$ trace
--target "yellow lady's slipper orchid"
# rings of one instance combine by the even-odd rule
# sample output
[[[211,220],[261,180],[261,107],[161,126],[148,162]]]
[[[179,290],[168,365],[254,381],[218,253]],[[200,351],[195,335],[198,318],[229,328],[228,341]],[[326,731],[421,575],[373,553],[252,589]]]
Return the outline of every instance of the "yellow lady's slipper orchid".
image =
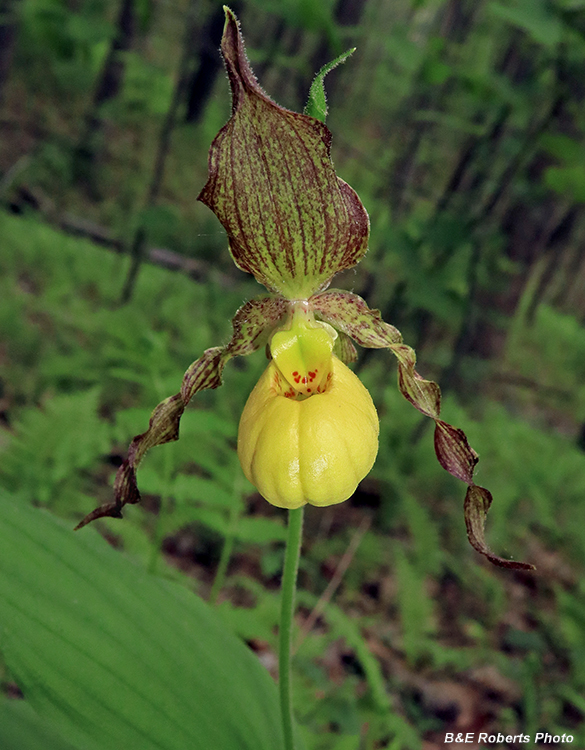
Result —
[[[367,390],[341,360],[351,361],[355,354],[352,341],[363,347],[389,350],[398,358],[398,383],[401,393],[415,408],[435,422],[435,451],[442,468],[468,485],[463,512],[471,545],[496,565],[527,570],[534,566],[497,557],[487,546],[483,529],[492,498],[488,490],[475,484],[473,476],[478,457],[461,430],[440,419],[441,397],[438,385],[421,377],[415,369],[416,352],[404,343],[400,332],[389,324],[356,293],[328,288],[335,273],[355,266],[367,251],[370,219],[356,192],[336,175],[330,156],[331,134],[323,122],[326,112],[323,76],[348,54],[323,67],[312,85],[309,110],[317,118],[283,109],[265,94],[251,70],[236,17],[225,5],[226,20],[221,47],[232,92],[232,116],[214,139],[209,154],[209,178],[198,198],[214,212],[226,231],[232,256],[238,268],[251,273],[271,294],[245,303],[233,318],[233,336],[226,346],[209,348],[186,371],[180,392],[162,401],[152,413],[147,431],[134,438],[115,479],[115,500],[96,508],[78,524],[77,529],[101,517],[121,517],[123,506],[141,501],[135,471],[149,448],[178,439],[180,418],[192,397],[201,390],[220,386],[224,366],[232,357],[250,355],[270,339],[271,362],[248,399],[239,427],[238,452],[245,474],[271,504],[292,509],[308,503],[324,507],[348,499],[373,465],[377,453],[378,417]],[[341,359],[333,355],[333,344],[340,335],[337,351]]]
[[[377,455],[379,427],[377,413],[369,393],[354,373],[333,355],[328,381],[323,391],[310,396],[292,395],[274,361],[269,364],[250,396],[241,417],[238,436],[238,455],[246,477],[256,486],[264,498],[275,506],[293,509],[306,504],[325,506],[346,501],[354,492],[358,484],[371,469]]]

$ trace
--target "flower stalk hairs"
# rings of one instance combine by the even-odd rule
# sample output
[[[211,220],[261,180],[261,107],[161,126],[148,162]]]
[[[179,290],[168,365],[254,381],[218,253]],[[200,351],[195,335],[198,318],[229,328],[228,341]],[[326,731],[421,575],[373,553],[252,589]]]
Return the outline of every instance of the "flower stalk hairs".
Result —
[[[186,370],[180,392],[164,400],[153,411],[147,431],[134,438],[115,479],[115,500],[90,512],[76,528],[103,516],[120,517],[123,506],[141,501],[135,471],[149,448],[179,439],[179,420],[191,398],[199,391],[220,386],[224,366],[232,357],[247,355],[267,345],[271,360],[248,400],[239,426],[238,453],[245,475],[271,504],[294,510],[308,504],[326,506],[347,500],[373,465],[377,452],[378,418],[368,391],[346,365],[356,358],[354,342],[363,347],[389,349],[398,359],[398,386],[405,398],[419,411],[435,421],[434,445],[437,457],[444,469],[468,485],[463,511],[470,545],[496,565],[528,570],[534,566],[501,558],[488,549],[484,534],[485,519],[493,498],[488,490],[473,483],[473,474],[478,458],[463,432],[440,419],[440,389],[436,383],[423,379],[415,369],[415,351],[403,343],[401,334],[355,293],[328,288],[334,274],[357,264],[367,251],[369,232],[368,214],[354,190],[336,175],[330,156],[331,133],[321,120],[325,115],[323,76],[349,52],[322,70],[312,87],[312,110],[316,117],[289,111],[274,103],[263,91],[250,68],[236,16],[226,7],[226,20],[221,46],[232,94],[232,116],[213,141],[209,156],[209,178],[198,198],[217,215],[226,232],[233,261],[269,290],[269,294],[245,303],[234,315],[232,338],[226,346],[209,349]]]

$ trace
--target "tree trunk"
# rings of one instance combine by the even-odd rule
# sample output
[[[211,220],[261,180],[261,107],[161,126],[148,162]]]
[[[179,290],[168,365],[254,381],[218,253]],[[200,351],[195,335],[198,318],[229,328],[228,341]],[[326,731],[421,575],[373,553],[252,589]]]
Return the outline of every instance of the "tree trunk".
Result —
[[[197,35],[198,24],[196,11],[197,0],[191,0],[187,13],[186,28],[174,92],[159,135],[151,179],[145,200],[144,211],[156,207],[162,185],[166,160],[169,152],[172,134],[177,122],[177,114],[186,92],[191,68],[193,43]],[[131,265],[121,293],[121,303],[125,303],[131,300],[140,267],[142,263],[146,245],[148,238],[146,228],[141,223],[135,233],[130,247]]]
[[[579,207],[571,206],[566,210],[555,228],[550,235],[545,247],[546,260],[526,312],[526,325],[533,325],[536,317],[536,313],[556,275],[560,261],[560,257],[564,248],[571,238],[579,213]],[[566,276],[569,280],[572,275],[570,271]],[[578,270],[574,269],[573,275]]]
[[[16,14],[16,6],[17,0],[0,0],[0,102],[1,104],[4,87],[10,73],[17,33]]]
[[[99,142],[105,121],[100,112],[103,105],[117,96],[122,88],[125,65],[122,53],[131,49],[134,40],[136,25],[134,0],[122,0],[116,26],[116,30],[95,87],[90,108],[85,117],[84,128],[74,155],[74,172],[77,179],[94,198],[96,196],[94,169],[99,150]]]

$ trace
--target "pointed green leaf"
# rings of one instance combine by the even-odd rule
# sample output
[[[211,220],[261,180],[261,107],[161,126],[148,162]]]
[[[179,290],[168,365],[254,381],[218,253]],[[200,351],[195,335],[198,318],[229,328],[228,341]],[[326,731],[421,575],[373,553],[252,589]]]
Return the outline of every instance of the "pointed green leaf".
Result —
[[[233,357],[250,354],[264,344],[272,331],[287,311],[287,302],[281,297],[266,297],[246,302],[237,312],[232,322],[233,334],[228,346],[209,349],[189,367],[184,376],[180,392],[158,404],[151,415],[148,430],[132,439],[127,456],[117,472],[114,489],[115,499],[97,508],[83,518],[76,530],[99,518],[108,517],[121,518],[124,505],[138,503],[141,499],[136,480],[136,470],[147,451],[152,447],[178,440],[180,420],[188,403],[197,392],[206,389],[214,389],[221,385],[221,376],[226,363]]]
[[[348,57],[352,55],[356,48],[352,48],[332,61],[324,65],[317,74],[314,79],[310,88],[308,100],[304,110],[304,114],[312,117],[324,123],[328,112],[324,83],[324,79],[327,74],[341,63],[345,62]]]
[[[237,21],[232,12],[226,9],[226,22],[221,47],[232,91],[232,117],[215,138],[209,154],[209,178],[199,197],[216,215],[226,230],[232,255],[238,267],[253,274],[259,282],[291,299],[307,298],[325,285],[334,274],[357,263],[367,250],[369,227],[368,216],[355,191],[336,176],[330,157],[331,134],[324,124],[310,117],[289,111],[274,103],[260,87],[249,65]]]
[[[80,536],[47,513],[5,497],[0,500],[0,648],[7,667],[35,711],[78,748],[88,750],[283,750],[276,686],[254,655],[228,631],[214,611],[184,587],[152,577],[137,567],[90,529]]]

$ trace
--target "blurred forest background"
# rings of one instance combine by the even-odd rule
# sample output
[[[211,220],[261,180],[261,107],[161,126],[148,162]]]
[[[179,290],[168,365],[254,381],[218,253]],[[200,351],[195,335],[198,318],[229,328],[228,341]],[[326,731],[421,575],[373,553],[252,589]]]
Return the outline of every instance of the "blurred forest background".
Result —
[[[354,45],[356,54],[326,78],[336,172],[356,189],[372,218],[371,250],[360,266],[333,283],[361,294],[418,349],[419,371],[444,389],[444,418],[464,429],[481,458],[476,480],[495,495],[486,531],[494,552],[536,563],[536,575],[493,568],[468,547],[462,513],[464,490],[435,461],[430,428],[397,391],[394,365],[384,352],[362,351],[355,368],[374,396],[381,418],[381,446],[376,466],[352,500],[336,508],[308,509],[300,577],[299,646],[295,663],[295,700],[310,750],[443,748],[444,731],[571,732],[575,747],[585,747],[585,132],[585,0],[234,0],[255,72],[268,94],[288,108],[302,111],[313,75],[323,64]],[[227,342],[235,309],[262,290],[231,263],[221,225],[196,198],[207,178],[207,148],[231,112],[228,88],[218,49],[224,18],[221,1],[203,0],[0,0],[0,486],[22,502],[43,505],[73,523],[112,495],[112,478],[133,435],[144,430],[155,403],[177,391],[185,368],[206,348]],[[261,499],[241,476],[234,449],[239,414],[265,363],[263,352],[229,366],[222,389],[199,394],[183,419],[181,442],[153,450],[138,475],[145,503],[100,526],[110,540],[159,575],[178,577],[217,605],[224,618],[274,672],[284,515]],[[18,691],[8,673],[0,673],[7,693]]]

